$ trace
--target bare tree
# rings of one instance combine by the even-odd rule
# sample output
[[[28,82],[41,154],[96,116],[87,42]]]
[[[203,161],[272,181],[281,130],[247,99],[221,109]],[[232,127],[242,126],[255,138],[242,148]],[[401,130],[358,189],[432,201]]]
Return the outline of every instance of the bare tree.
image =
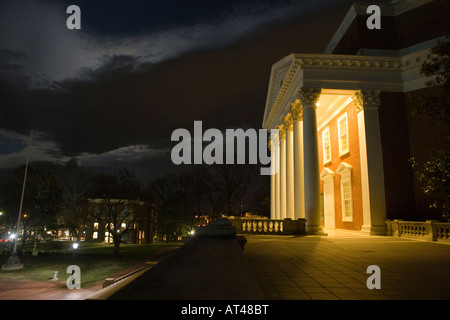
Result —
[[[122,169],[117,172],[112,174],[108,173],[99,174],[95,179],[93,193],[96,197],[96,201],[100,208],[99,213],[104,223],[106,221],[106,229],[110,238],[111,236],[114,243],[114,255],[119,255],[120,249],[120,244],[124,235],[134,229],[134,225],[141,212],[137,207],[143,203],[139,200],[140,185],[135,178],[134,174],[127,169]]]
[[[22,215],[20,220],[23,230],[21,249],[25,247],[27,241],[32,233],[37,237],[39,233],[41,235],[46,227],[53,227],[56,223],[56,213],[60,210],[61,198],[61,191],[52,171],[44,166],[40,167],[37,166],[28,168],[28,174],[24,197]],[[24,172],[24,168],[22,167],[15,170],[7,180],[2,189],[1,202],[2,208],[5,212],[4,222],[8,222],[11,230],[15,230],[15,223],[17,223],[19,203],[23,180]]]
[[[86,225],[91,225],[89,213],[89,192],[92,182],[92,176],[86,169],[81,167],[75,162],[71,161],[64,166],[60,175],[58,175],[62,193],[62,219],[65,226],[73,233],[79,242],[82,231]]]
[[[222,208],[220,213],[229,216],[241,215],[241,203],[245,196],[257,177],[259,168],[251,165],[235,164],[233,165],[215,165],[210,167],[209,180],[206,181],[209,187],[209,196],[215,219],[218,215],[217,209]]]

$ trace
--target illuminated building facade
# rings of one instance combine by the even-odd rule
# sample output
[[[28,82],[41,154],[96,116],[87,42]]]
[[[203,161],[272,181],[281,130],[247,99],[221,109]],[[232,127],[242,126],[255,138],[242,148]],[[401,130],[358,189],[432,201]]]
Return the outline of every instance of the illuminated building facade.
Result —
[[[420,67],[425,60],[430,58],[430,49],[445,37],[449,24],[443,8],[444,2],[427,0],[403,0],[381,5],[381,29],[368,29],[366,22],[369,16],[366,12],[367,4],[353,4],[323,54],[292,54],[283,58],[272,66],[263,122],[263,129],[279,129],[279,136],[270,143],[278,145],[274,156],[279,163],[279,171],[271,177],[271,219],[306,218],[306,233],[311,234],[323,234],[323,228],[357,230],[376,235],[386,235],[386,219],[414,219],[429,218],[424,199],[414,178],[409,162],[410,156],[419,157],[430,152],[432,141],[442,141],[439,131],[429,127],[424,123],[411,119],[407,97],[409,93],[426,89],[427,78],[420,73]]]

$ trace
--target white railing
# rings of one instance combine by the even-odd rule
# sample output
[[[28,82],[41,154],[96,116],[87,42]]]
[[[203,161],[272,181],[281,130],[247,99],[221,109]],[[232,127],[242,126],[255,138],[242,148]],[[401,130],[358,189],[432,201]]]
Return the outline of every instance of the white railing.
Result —
[[[450,237],[450,223],[446,223],[436,222],[432,224],[433,226],[433,234],[435,238],[434,240],[450,240],[449,235]]]
[[[305,234],[305,220],[303,219],[293,220],[289,219],[279,220],[265,219],[251,218],[234,218],[230,220],[235,227],[236,227],[237,233],[250,234],[269,234],[292,235],[296,234],[299,235]]]
[[[450,231],[450,223],[439,222],[432,220],[428,220],[424,222],[411,221],[395,220],[387,220],[388,234],[393,236],[413,238],[426,240],[431,241],[450,241],[449,235]]]
[[[261,220],[248,220],[246,221],[242,221],[242,232],[245,233],[283,233],[283,221]]]

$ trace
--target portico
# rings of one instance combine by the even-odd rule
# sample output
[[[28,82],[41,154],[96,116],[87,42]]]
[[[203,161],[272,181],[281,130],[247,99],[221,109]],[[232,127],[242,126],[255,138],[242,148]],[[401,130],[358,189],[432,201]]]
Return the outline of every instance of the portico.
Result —
[[[306,219],[306,234],[324,234],[322,226],[347,228],[367,232],[374,235],[384,235],[386,231],[386,212],[383,161],[378,113],[381,92],[406,92],[421,81],[417,64],[428,55],[428,51],[424,50],[401,57],[379,57],[318,54],[317,55],[292,54],[273,64],[262,127],[266,129],[279,129],[279,136],[272,143],[280,147],[274,157],[279,163],[279,171],[271,178],[271,219]]]

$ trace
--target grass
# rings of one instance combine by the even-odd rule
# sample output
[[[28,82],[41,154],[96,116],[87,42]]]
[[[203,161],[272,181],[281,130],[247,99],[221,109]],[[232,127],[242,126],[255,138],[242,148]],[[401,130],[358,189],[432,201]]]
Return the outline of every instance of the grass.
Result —
[[[0,270],[0,281],[49,281],[53,276],[53,271],[58,271],[58,280],[66,280],[69,276],[66,272],[68,266],[74,264],[79,266],[81,273],[81,280],[84,288],[98,283],[109,277],[113,277],[118,274],[135,265],[148,261],[155,261],[182,245],[178,243],[129,244],[120,244],[120,254],[117,258],[112,255],[113,249],[113,245],[100,243],[95,244],[81,243],[76,251],[75,258],[68,242],[65,249],[53,250],[42,253],[38,256],[26,255],[20,256],[20,260],[24,267],[22,270],[8,271]],[[3,266],[10,255],[2,254],[0,257],[0,264]]]

